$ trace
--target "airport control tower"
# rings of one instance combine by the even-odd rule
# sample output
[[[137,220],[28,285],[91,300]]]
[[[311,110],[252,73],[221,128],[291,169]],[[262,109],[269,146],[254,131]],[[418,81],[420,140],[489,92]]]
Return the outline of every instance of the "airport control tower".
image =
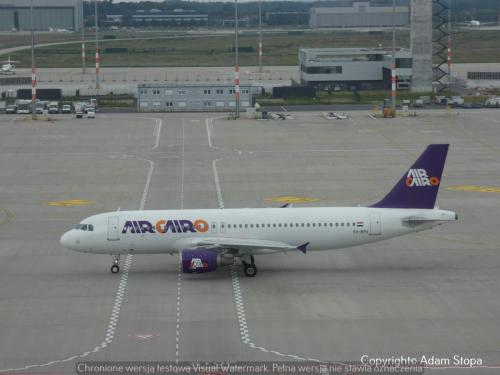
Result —
[[[432,91],[433,74],[432,63],[432,21],[433,17],[432,10],[432,0],[411,0],[411,46],[413,63],[412,76],[412,84],[411,91],[416,92],[427,92]]]

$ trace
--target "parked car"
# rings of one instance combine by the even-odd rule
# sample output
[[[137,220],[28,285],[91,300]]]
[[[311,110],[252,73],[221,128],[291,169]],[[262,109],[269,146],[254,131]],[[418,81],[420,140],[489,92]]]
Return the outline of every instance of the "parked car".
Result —
[[[415,101],[414,99],[413,107],[418,108],[420,108],[424,107],[424,100],[422,99],[416,99]]]
[[[494,107],[496,108],[500,107],[500,97],[491,97],[493,98],[489,98],[485,103],[485,107],[494,108]]]
[[[79,109],[80,110],[78,110],[75,112],[76,116],[76,118],[83,118],[83,111]]]
[[[87,111],[87,117],[90,118],[95,118],[95,110],[93,108],[89,108]]]
[[[8,105],[6,108],[6,114],[13,114],[17,113],[17,106],[13,105]]]
[[[424,106],[425,105],[430,105],[431,103],[431,98],[428,96],[421,96],[420,95],[419,100],[422,100]]]
[[[83,110],[85,114],[86,113],[90,110],[94,111],[95,114],[96,110],[94,106],[91,104],[87,103],[83,106]]]
[[[62,112],[63,114],[67,114],[71,113],[71,105],[70,105],[67,104],[62,106]]]
[[[48,105],[48,110],[49,114],[58,114],[59,112],[59,103],[57,102],[50,102],[49,107]]]
[[[435,99],[435,104],[440,105],[446,105],[448,101],[448,99],[444,96],[436,96]]]
[[[455,107],[458,106],[460,106],[464,104],[464,100],[462,97],[458,96],[454,96],[451,98],[447,99],[447,104]]]

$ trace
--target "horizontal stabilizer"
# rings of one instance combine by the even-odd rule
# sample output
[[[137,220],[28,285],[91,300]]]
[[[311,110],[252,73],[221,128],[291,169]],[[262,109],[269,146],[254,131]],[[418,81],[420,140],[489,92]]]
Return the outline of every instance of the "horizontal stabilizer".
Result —
[[[310,242],[306,242],[308,243],[305,243],[297,247],[297,249],[301,251],[301,252],[305,254],[307,250],[307,246],[308,246]]]

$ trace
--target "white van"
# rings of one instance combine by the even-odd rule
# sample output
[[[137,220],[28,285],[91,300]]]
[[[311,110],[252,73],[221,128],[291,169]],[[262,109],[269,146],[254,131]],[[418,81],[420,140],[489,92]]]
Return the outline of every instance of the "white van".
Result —
[[[491,97],[493,98],[489,98],[485,103],[485,106],[488,107],[492,108],[494,107],[499,108],[500,106],[500,97]]]

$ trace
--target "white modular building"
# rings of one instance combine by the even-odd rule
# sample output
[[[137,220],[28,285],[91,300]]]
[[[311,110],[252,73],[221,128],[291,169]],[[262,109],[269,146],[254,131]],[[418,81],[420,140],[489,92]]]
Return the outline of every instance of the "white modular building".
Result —
[[[213,83],[177,83],[173,84],[141,84],[138,86],[137,99],[137,110],[140,112],[194,112],[233,111],[236,109],[235,90],[234,84],[226,83],[215,84]],[[242,83],[240,86],[240,110],[242,111],[253,106],[253,92],[254,88],[249,84]]]

